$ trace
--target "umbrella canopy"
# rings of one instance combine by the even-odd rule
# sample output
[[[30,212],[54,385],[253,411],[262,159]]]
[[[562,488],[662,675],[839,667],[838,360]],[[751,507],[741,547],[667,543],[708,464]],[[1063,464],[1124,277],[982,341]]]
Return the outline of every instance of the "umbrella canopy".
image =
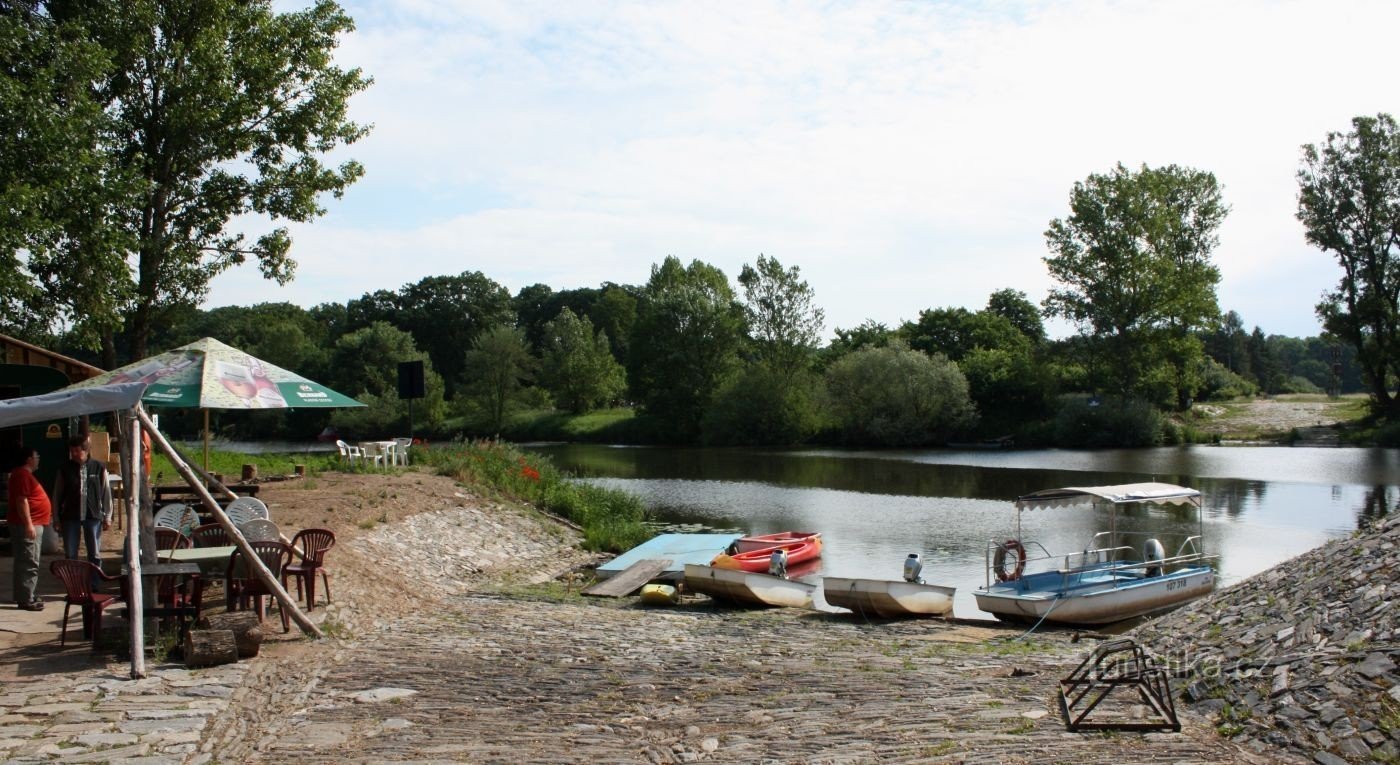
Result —
[[[263,409],[357,407],[363,404],[330,388],[273,365],[211,338],[204,338],[195,342],[97,376],[65,388],[69,390],[138,380],[148,385],[141,401],[147,405],[168,407],[242,410]]]

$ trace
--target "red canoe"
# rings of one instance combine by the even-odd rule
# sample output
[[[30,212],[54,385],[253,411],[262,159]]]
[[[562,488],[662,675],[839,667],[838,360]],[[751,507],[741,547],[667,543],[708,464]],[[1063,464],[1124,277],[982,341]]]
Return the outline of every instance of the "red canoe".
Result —
[[[778,543],[732,554],[722,553],[712,560],[711,565],[716,568],[744,570],[749,572],[762,573],[768,572],[771,555],[775,549],[784,549],[787,553],[787,563],[789,567],[820,558],[822,543],[819,534],[811,534],[797,540]]]
[[[766,549],[771,551],[772,547],[786,544],[812,540],[820,547],[821,543],[821,536],[819,532],[786,531],[769,534],[740,537],[734,544],[738,552],[749,552]]]

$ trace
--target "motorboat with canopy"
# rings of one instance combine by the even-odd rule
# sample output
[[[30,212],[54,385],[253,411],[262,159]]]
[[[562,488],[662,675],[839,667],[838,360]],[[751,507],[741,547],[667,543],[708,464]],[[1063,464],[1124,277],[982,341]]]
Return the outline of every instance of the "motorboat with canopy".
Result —
[[[1203,528],[1200,491],[1186,487],[1153,482],[1133,484],[1050,489],[1023,495],[1016,500],[1016,531],[1014,539],[989,542],[986,551],[986,583],[973,592],[979,608],[1005,620],[1100,625],[1170,610],[1212,592],[1216,575],[1210,561],[1219,556],[1205,554],[1202,546]],[[1021,513],[1031,510],[1054,510],[1085,507],[1109,507],[1110,530],[1097,532],[1083,551],[1054,555],[1038,542],[1021,538]],[[1186,506],[1196,511],[1198,533],[1184,538],[1170,557],[1160,541],[1147,533],[1122,531],[1116,527],[1119,508],[1144,505]],[[1133,537],[1143,537],[1140,547],[1133,544]]]

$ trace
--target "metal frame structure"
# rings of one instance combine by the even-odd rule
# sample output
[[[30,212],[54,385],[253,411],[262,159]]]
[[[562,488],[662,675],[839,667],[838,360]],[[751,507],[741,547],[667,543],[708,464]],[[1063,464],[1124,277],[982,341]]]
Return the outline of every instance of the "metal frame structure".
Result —
[[[1059,705],[1068,730],[1074,732],[1089,730],[1170,731],[1180,732],[1181,725],[1177,716],[1166,672],[1131,638],[1122,638],[1105,642],[1096,647],[1075,670],[1059,682]],[[1120,688],[1136,691],[1136,700],[1150,709],[1154,716],[1142,717],[1128,717],[1123,714],[1106,719],[1094,720],[1087,719]],[[1105,714],[1112,715],[1111,708],[1106,708]]]

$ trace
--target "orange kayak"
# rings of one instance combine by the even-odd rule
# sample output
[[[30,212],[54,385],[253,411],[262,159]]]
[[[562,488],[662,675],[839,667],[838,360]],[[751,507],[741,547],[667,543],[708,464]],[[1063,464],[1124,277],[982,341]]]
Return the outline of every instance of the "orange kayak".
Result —
[[[791,531],[784,531],[770,534],[747,536],[736,539],[734,545],[740,553],[766,549],[771,551],[771,547],[792,543],[811,540],[817,544],[819,549],[821,544],[821,534],[817,532]]]
[[[822,546],[819,534],[801,540],[783,543],[731,554],[722,553],[714,558],[710,565],[716,568],[747,571],[757,573],[768,573],[772,552],[777,549],[786,550],[789,567],[820,558]]]

